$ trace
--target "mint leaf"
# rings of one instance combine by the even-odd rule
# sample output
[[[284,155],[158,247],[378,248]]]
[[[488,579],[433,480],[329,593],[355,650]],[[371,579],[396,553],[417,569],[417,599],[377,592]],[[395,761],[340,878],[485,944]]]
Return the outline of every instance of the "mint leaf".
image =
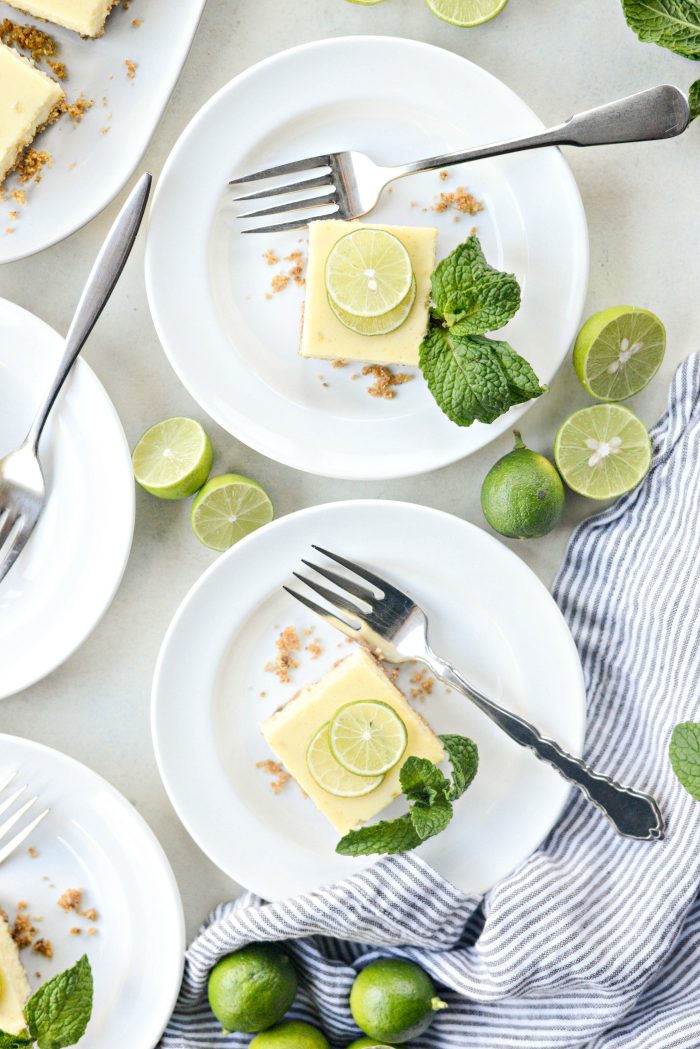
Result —
[[[529,363],[512,349],[508,342],[493,340],[487,340],[491,350],[496,355],[506,378],[512,405],[522,403],[540,396],[547,391],[547,387],[540,386],[537,376]]]
[[[669,746],[669,754],[672,767],[675,774],[681,784],[692,797],[700,802],[700,723],[684,722],[674,727]]]
[[[352,830],[342,838],[336,847],[336,852],[342,855],[355,856],[362,856],[376,854],[395,854],[409,851],[421,844],[421,839],[412,825],[410,813],[393,820],[385,821]]]
[[[400,780],[402,789],[407,799],[427,805],[432,805],[438,798],[447,798],[450,788],[450,783],[439,768],[430,760],[411,756],[405,761],[400,772]]]
[[[489,424],[508,410],[511,404],[508,382],[497,358],[490,348],[489,340],[479,336],[455,337],[448,329],[434,328],[428,332],[420,347],[420,366],[429,388],[439,407],[456,425],[469,426],[476,420]]]
[[[93,980],[89,959],[84,955],[72,968],[56,976],[41,986],[27,1002],[25,1013],[30,1033],[40,1049],[63,1049],[76,1044],[84,1034],[92,1013],[93,989]]]
[[[460,336],[485,333],[502,327],[513,317],[520,307],[520,287],[514,275],[497,271],[486,262],[477,236],[470,236],[467,241],[460,245],[438,265],[432,276],[432,291],[433,313]]]
[[[628,25],[643,42],[652,42],[688,58],[700,59],[700,3],[696,0],[622,0],[623,11]]]
[[[451,803],[444,795],[441,799],[429,805],[415,803],[411,809],[410,815],[413,826],[421,841],[433,836],[443,831],[451,821],[453,812]]]
[[[696,80],[691,86],[688,93],[688,98],[690,109],[690,115],[691,121],[700,116],[700,80]]]
[[[26,1034],[23,1033],[14,1035],[0,1030],[0,1049],[22,1049],[33,1044],[33,1040],[28,1033]]]
[[[476,745],[471,739],[457,735],[444,734],[439,736],[450,762],[452,770],[452,782],[448,797],[450,801],[457,800],[467,789],[475,777],[478,767],[478,750]]]

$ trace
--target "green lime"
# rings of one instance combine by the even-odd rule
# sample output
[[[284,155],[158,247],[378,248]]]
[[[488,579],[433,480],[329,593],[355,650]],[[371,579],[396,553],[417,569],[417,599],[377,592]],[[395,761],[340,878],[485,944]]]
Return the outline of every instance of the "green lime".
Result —
[[[645,426],[635,414],[624,406],[612,404],[596,404],[575,412],[562,424],[556,436],[554,448],[555,461],[564,480],[575,492],[594,499],[609,499],[628,492],[645,477],[651,462],[651,442]]]
[[[273,517],[272,503],[261,485],[251,479],[235,474],[227,474],[210,479],[195,498],[191,511],[191,525],[196,538],[210,548],[221,551],[225,550],[261,526],[270,522]]]
[[[436,1012],[448,1006],[437,997],[433,981],[419,966],[411,962],[398,959],[381,959],[368,965],[357,977],[351,990],[350,1007],[355,1022],[371,1038],[375,1038],[378,1042],[401,1043],[420,1036],[429,1026]]]
[[[329,1043],[323,1034],[313,1027],[300,1021],[288,1021],[258,1035],[251,1041],[249,1049],[330,1049]]]
[[[329,297],[339,309],[355,317],[380,317],[400,306],[409,294],[413,279],[411,260],[405,247],[397,237],[383,230],[366,227],[352,231],[340,238],[329,253],[325,273],[326,289]]]
[[[461,27],[473,27],[489,21],[498,15],[506,5],[507,0],[425,0],[433,13],[450,24]]]
[[[354,332],[365,335],[372,336],[388,334],[402,325],[409,315],[414,305],[416,294],[416,285],[415,278],[413,278],[408,294],[399,306],[378,317],[356,317],[336,306],[332,298],[327,299],[331,308],[340,322]]]
[[[498,460],[485,477],[481,491],[481,503],[484,516],[493,529],[506,537],[526,539],[543,536],[551,531],[560,519],[565,504],[565,489],[557,470],[547,458],[526,448],[518,431],[514,431],[516,448]]]
[[[645,309],[622,306],[605,309],[591,316],[583,326],[576,340],[574,351],[574,366],[581,384],[595,398],[605,401],[618,401],[627,399],[642,390],[658,371],[665,353],[666,335],[664,325],[654,313]]]
[[[394,1047],[379,1043],[374,1039],[365,1037],[356,1040],[346,1047],[346,1049],[394,1049]]]
[[[151,494],[160,498],[171,500],[181,499],[192,495],[201,488],[207,479],[213,460],[213,450],[207,435],[199,423],[191,419],[178,417],[165,420],[153,426],[145,432],[135,447],[132,458],[135,478],[139,485]]]
[[[371,777],[382,776],[396,765],[404,753],[407,743],[407,730],[402,720],[393,708],[384,702],[366,700],[350,703],[340,708],[330,726],[330,745],[333,756],[345,769],[358,776]]]
[[[291,960],[281,945],[263,943],[250,945],[221,959],[211,971],[208,982],[208,994],[210,1007],[226,1032],[240,1032],[249,1033],[262,1031],[277,1023],[292,1005],[297,992],[298,982]]]
[[[360,797],[373,792],[383,782],[384,776],[358,776],[346,770],[335,758],[331,750],[329,732],[331,723],[329,721],[316,733],[308,747],[306,757],[308,770],[319,786],[332,795],[340,797]]]

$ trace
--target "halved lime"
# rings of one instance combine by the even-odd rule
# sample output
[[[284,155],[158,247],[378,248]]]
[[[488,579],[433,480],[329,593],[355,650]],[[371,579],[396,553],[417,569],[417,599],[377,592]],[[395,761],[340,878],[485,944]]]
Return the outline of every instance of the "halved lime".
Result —
[[[194,500],[191,511],[191,523],[194,534],[204,545],[219,551],[225,550],[261,526],[270,522],[273,517],[273,506],[262,486],[254,480],[235,474],[227,474],[210,479]]]
[[[208,437],[200,424],[193,419],[176,417],[160,422],[146,431],[135,447],[132,458],[135,479],[145,490],[159,498],[173,500],[184,498],[193,494],[201,488],[207,479],[213,460],[213,450]]]
[[[507,0],[425,0],[432,12],[443,20],[453,25],[461,27],[472,27],[486,22],[492,19],[501,12],[506,5]]]
[[[331,308],[340,322],[352,331],[369,336],[388,334],[400,327],[408,317],[414,305],[416,294],[416,283],[414,277],[408,294],[402,303],[389,312],[378,317],[356,317],[337,307],[330,295],[328,300]]]
[[[643,389],[656,373],[664,357],[666,342],[665,328],[659,318],[649,310],[626,306],[607,308],[591,316],[579,332],[574,349],[574,365],[580,382],[592,396],[605,401],[618,401],[627,399]]]
[[[334,245],[327,259],[325,273],[326,289],[330,298],[339,309],[356,317],[379,317],[401,305],[409,294],[413,278],[411,260],[406,248],[396,236],[380,229],[362,228],[345,235]]]
[[[359,776],[377,776],[385,774],[397,764],[406,749],[407,741],[407,730],[402,720],[391,706],[382,701],[364,700],[348,704],[340,708],[330,726],[330,745],[333,756],[347,770]]]
[[[554,448],[555,461],[564,480],[574,491],[593,499],[608,499],[624,494],[636,486],[645,477],[651,462],[651,442],[646,428],[639,418],[625,406],[611,404],[596,404],[575,412],[561,426],[556,436]]]
[[[345,769],[335,758],[331,750],[329,733],[331,722],[327,722],[313,737],[307,750],[306,759],[309,772],[320,787],[332,795],[340,797],[361,797],[374,791],[383,782],[384,776],[358,776]]]

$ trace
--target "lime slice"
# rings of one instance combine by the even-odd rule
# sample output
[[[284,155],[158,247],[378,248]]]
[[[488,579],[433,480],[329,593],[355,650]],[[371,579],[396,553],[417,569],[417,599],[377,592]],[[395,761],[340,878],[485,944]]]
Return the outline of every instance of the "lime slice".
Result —
[[[629,398],[644,388],[657,372],[665,354],[666,336],[664,325],[654,313],[644,309],[625,306],[604,309],[590,317],[579,332],[574,349],[574,366],[581,384],[592,396],[605,401],[619,401]]]
[[[270,522],[273,517],[272,503],[261,485],[251,479],[235,474],[227,474],[210,479],[194,500],[191,511],[191,523],[194,534],[201,543],[213,549],[224,551],[261,526]]]
[[[356,317],[336,306],[332,298],[327,299],[331,308],[340,322],[354,332],[368,336],[372,336],[388,334],[397,329],[405,322],[413,307],[416,296],[416,283],[414,277],[408,294],[402,303],[389,312],[378,317]]]
[[[411,260],[405,247],[397,237],[385,231],[372,228],[362,228],[345,235],[335,244],[327,259],[325,275],[327,292],[330,298],[339,309],[356,317],[379,317],[400,306],[409,294],[413,278]]]
[[[453,25],[461,27],[473,27],[491,20],[502,11],[508,0],[425,0],[433,13],[443,20]]]
[[[207,435],[199,423],[189,418],[171,418],[153,426],[141,437],[134,450],[132,458],[135,480],[148,492],[160,498],[172,500],[184,498],[193,494],[200,489],[207,479],[213,460],[212,446]]]
[[[331,723],[329,738],[333,756],[347,770],[359,776],[376,776],[384,774],[395,766],[404,753],[407,743],[407,732],[404,723],[391,706],[380,701],[364,700],[342,706]]]
[[[316,733],[308,747],[306,757],[308,770],[318,785],[330,794],[340,797],[361,797],[374,791],[384,780],[384,775],[370,776],[358,776],[346,770],[335,758],[331,750],[329,733],[331,722],[328,722]]]
[[[631,490],[645,477],[651,463],[651,442],[646,428],[639,418],[626,407],[610,404],[597,404],[577,411],[562,424],[555,439],[554,454],[557,466],[564,480],[575,492],[594,499],[613,498]]]

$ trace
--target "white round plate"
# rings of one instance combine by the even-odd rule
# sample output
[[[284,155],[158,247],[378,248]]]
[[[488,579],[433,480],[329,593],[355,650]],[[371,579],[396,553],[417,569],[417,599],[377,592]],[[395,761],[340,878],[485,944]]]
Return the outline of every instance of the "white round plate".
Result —
[[[272,900],[335,882],[373,861],[336,856],[337,834],[292,782],[276,795],[266,772],[255,765],[273,757],[260,733],[259,723],[351,649],[344,637],[322,623],[282,590],[283,584],[301,587],[291,575],[304,558],[319,558],[310,545],[317,544],[368,566],[412,595],[428,614],[433,647],[467,674],[487,694],[524,716],[575,754],[582,752],[586,698],[575,644],[554,601],[529,568],[497,540],[462,520],[426,507],[392,501],[353,501],[329,504],[292,514],[258,531],[219,558],[191,590],[170,624],[158,659],[152,695],[152,730],[161,776],[177,813],[199,846],[230,878]],[[453,825],[421,848],[422,856],[465,892],[482,892],[508,873],[539,844],[559,815],[570,788],[553,771],[505,737],[464,698],[437,685],[419,709],[436,731],[466,734],[478,743],[481,764],[475,783],[457,805]],[[304,647],[290,682],[283,686],[265,666],[274,658],[276,637],[285,626],[294,626],[307,645],[311,627],[323,650],[317,659]],[[403,668],[399,684],[408,695],[415,667]],[[391,816],[404,811],[400,799],[386,812]]]
[[[50,807],[50,813],[22,846],[2,865],[2,903],[12,918],[17,900],[27,901],[30,914],[43,918],[35,923],[41,937],[51,940],[55,952],[52,961],[26,950],[22,956],[33,990],[43,981],[73,965],[86,952],[94,974],[94,1012],[80,1049],[153,1049],[171,1015],[180,985],[184,959],[185,935],[182,905],[174,876],[163,851],[149,827],[130,803],[102,778],[69,757],[31,741],[0,734],[0,772],[17,771],[16,783],[28,785],[27,793],[38,796],[37,806]],[[64,911],[56,904],[58,899],[69,887],[83,890],[83,909],[94,908],[99,916],[96,922]],[[39,855],[32,859],[26,847],[34,848]],[[72,927],[81,928],[81,935],[70,935]]]
[[[306,232],[243,236],[228,179],[284,161],[338,149],[360,149],[382,163],[397,163],[541,130],[542,124],[518,96],[487,72],[453,53],[411,40],[375,37],[329,39],[287,51],[260,63],[230,82],[205,105],[177,142],[159,181],[151,213],[146,256],[147,288],[153,319],[171,364],[190,393],[219,424],[254,449],[285,464],[317,474],[356,479],[400,477],[435,469],[471,453],[511,427],[527,408],[520,406],[490,426],[455,427],[438,409],[419,373],[389,401],[370,397],[359,365],[335,370],[330,363],[303,359],[297,353],[304,289],[292,283],[280,294],[269,295],[272,274],[290,269],[283,257],[305,248]],[[553,149],[483,161],[455,170],[444,184],[435,172],[401,180],[386,193],[367,221],[439,227],[438,257],[445,257],[476,226],[489,263],[517,274],[523,289],[523,305],[502,335],[533,364],[542,382],[549,383],[567,352],[579,322],[587,285],[588,247],[585,217],[576,184],[562,154]],[[441,190],[466,186],[485,207],[475,218],[429,210]],[[272,248],[282,261],[271,268],[261,256]]]
[[[39,448],[47,489],[47,502],[41,518],[23,553],[0,585],[0,699],[17,692],[49,674],[81,645],[109,606],[120,582],[130,551],[134,521],[134,485],[129,450],[119,418],[107,394],[87,364],[79,359],[50,417]],[[43,394],[47,389],[63,347],[63,339],[41,320],[6,300],[0,299],[0,456],[16,447],[23,439]]]

